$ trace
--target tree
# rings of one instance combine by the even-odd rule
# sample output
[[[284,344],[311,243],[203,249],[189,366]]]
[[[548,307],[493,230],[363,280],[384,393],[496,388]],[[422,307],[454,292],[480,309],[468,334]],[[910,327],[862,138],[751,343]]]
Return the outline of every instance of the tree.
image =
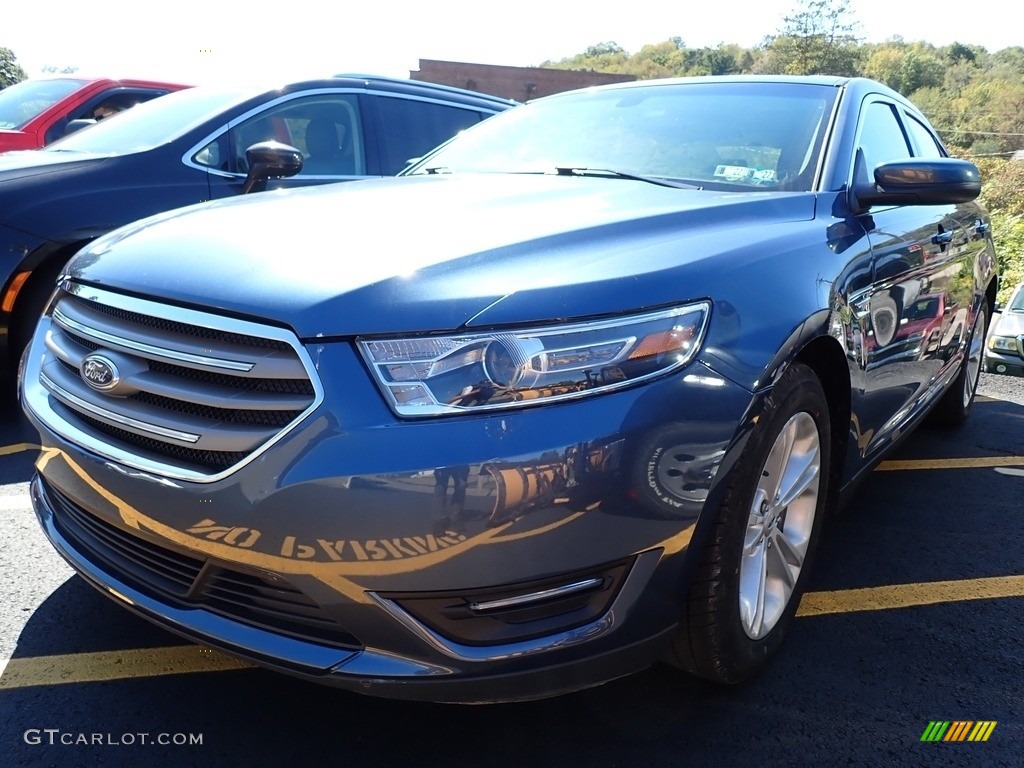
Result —
[[[614,42],[608,41],[589,46],[583,53],[556,61],[545,61],[539,66],[557,69],[589,71],[612,73],[627,73],[627,68],[630,56],[621,46]]]
[[[8,48],[0,47],[0,89],[2,89],[26,79],[27,75],[20,65],[17,64],[15,54]]]
[[[901,42],[892,42],[875,47],[868,55],[863,70],[865,75],[881,82],[907,96],[923,88],[936,87],[943,83],[945,63],[933,47],[923,43],[908,44]]]
[[[976,58],[976,52],[970,47],[958,42],[955,42],[946,48],[946,54],[953,63],[962,61],[975,62]]]
[[[776,35],[767,37],[764,46],[766,51],[758,63],[760,71],[767,73],[803,75],[824,74],[852,76],[859,74],[860,47],[859,23],[855,18],[847,0],[798,0],[798,5],[783,21],[783,26]]]

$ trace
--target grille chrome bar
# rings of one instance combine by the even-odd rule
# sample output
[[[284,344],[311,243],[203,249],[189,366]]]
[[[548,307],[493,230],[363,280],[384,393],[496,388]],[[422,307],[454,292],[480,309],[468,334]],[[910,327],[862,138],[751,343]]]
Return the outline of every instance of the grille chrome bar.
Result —
[[[88,411],[95,418],[112,421],[125,428],[149,433],[153,435],[195,444],[200,439],[200,435],[165,428],[125,416],[97,406],[78,397],[56,383],[43,372],[39,377],[44,387],[67,405],[78,410]]]
[[[285,329],[183,308],[65,281],[38,327],[25,370],[25,404],[50,430],[94,453],[124,465],[169,478],[199,482],[216,482],[261,454],[290,431],[322,402],[323,390],[309,355],[292,332]],[[93,379],[98,365],[107,377],[101,385]]]
[[[197,404],[212,407],[219,407],[230,398],[233,408],[245,408],[255,410],[301,410],[308,406],[312,396],[309,392],[292,393],[249,391],[240,392],[222,384],[197,381],[185,381],[179,377],[146,369],[124,373],[122,389],[137,392],[147,392],[158,396],[175,399],[186,399]],[[71,337],[51,330],[45,337],[46,347],[70,369],[80,370],[87,356],[94,350]]]
[[[205,367],[209,367],[234,371],[251,371],[255,364],[213,358],[179,351],[122,337],[85,324],[71,318],[57,307],[51,316],[57,325],[76,332],[85,337],[114,348],[140,353],[145,356],[180,363],[190,363]]]
[[[169,329],[158,329],[135,323],[127,323],[123,320],[103,313],[95,302],[84,300],[75,302],[62,302],[55,307],[51,318],[58,328],[108,349],[188,367],[265,378],[300,378],[307,374],[290,350],[254,346],[227,340],[209,340],[182,332],[180,328],[187,325],[179,323],[169,323]],[[214,349],[222,350],[224,354],[213,354]]]
[[[595,589],[603,585],[603,579],[595,577],[554,588],[547,589],[507,598],[487,601],[470,603],[469,607],[473,611],[481,613],[491,611],[525,607],[557,598],[564,597],[581,592]]]

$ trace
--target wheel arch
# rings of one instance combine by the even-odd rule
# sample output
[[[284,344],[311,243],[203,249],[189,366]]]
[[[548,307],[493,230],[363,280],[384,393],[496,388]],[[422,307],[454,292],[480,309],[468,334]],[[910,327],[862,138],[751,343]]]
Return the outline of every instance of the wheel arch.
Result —
[[[849,447],[852,404],[851,369],[843,345],[828,330],[834,326],[835,314],[827,309],[821,309],[806,318],[776,352],[767,366],[763,378],[767,389],[771,389],[793,362],[800,362],[809,367],[817,377],[825,393],[829,408],[831,463],[829,481],[828,509],[835,511],[843,484],[843,474]]]
[[[801,326],[800,331],[812,328],[816,331],[801,337],[798,330],[777,353],[767,369],[764,379],[768,385],[751,393],[750,403],[736,430],[713,482],[705,506],[706,510],[716,510],[723,500],[730,473],[744,451],[753,429],[767,405],[767,400],[779,379],[795,361],[808,366],[822,385],[829,408],[830,446],[830,467],[828,484],[827,510],[837,510],[844,481],[843,475],[849,448],[852,405],[852,392],[849,363],[840,341],[825,332],[828,326],[825,322],[816,322],[829,315],[824,313],[809,320]],[[691,548],[702,549],[710,533],[714,515],[702,512],[698,519],[691,542]]]
[[[0,366],[7,366],[7,376],[17,368],[18,340],[24,338],[27,324],[34,326],[34,318],[26,318],[25,314],[34,304],[38,304],[38,297],[43,293],[48,293],[46,284],[55,281],[63,268],[74,254],[95,238],[89,237],[68,242],[56,243],[47,243],[26,256],[13,271],[4,292],[4,296],[7,333],[3,335],[4,350],[0,358]],[[20,282],[11,301],[6,298],[14,287],[16,279]],[[28,278],[18,277],[28,272]],[[10,308],[5,307],[9,302]]]
[[[820,381],[828,402],[831,439],[831,454],[828,503],[827,509],[835,510],[839,495],[849,442],[851,411],[851,384],[848,361],[840,343],[833,336],[823,335],[812,339],[803,346],[794,358],[811,369]]]

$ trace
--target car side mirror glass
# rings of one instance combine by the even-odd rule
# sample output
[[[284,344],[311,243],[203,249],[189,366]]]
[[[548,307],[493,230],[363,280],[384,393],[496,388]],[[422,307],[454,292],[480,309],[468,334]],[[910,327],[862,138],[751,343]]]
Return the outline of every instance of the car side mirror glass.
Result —
[[[246,151],[248,170],[242,194],[265,190],[268,179],[291,177],[300,172],[303,166],[303,155],[297,148],[277,141],[264,141],[252,145]]]

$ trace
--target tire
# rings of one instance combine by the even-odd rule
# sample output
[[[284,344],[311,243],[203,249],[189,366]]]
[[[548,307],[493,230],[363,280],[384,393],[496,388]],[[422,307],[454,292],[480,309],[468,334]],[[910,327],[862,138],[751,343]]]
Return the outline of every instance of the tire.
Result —
[[[988,306],[983,299],[967,342],[967,351],[957,376],[949,388],[936,405],[931,415],[931,421],[942,426],[954,427],[963,424],[969,415],[976,395],[982,368],[986,364],[983,359],[988,320]]]
[[[734,469],[689,590],[683,617],[666,661],[700,677],[723,684],[740,683],[760,673],[780,646],[796,612],[817,543],[829,493],[831,442],[828,404],[820,381],[805,364],[792,363],[766,400],[765,407]]]

